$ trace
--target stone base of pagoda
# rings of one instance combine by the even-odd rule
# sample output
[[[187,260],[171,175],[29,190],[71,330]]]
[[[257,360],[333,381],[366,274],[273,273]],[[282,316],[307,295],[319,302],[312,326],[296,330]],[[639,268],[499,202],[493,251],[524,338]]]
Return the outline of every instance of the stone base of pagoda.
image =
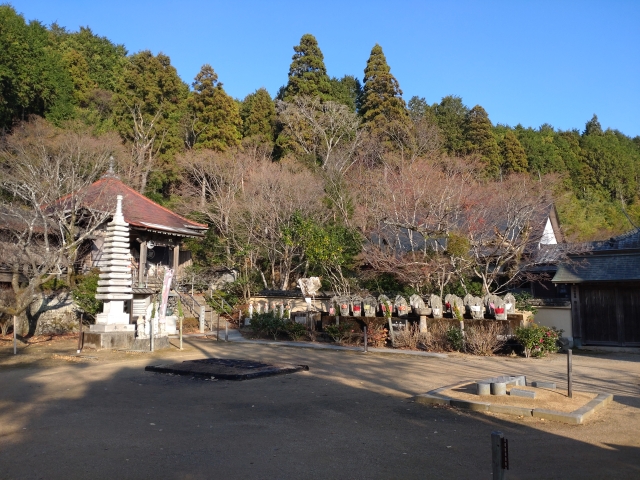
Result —
[[[103,332],[130,331],[135,331],[135,324],[130,324],[130,314],[124,312],[124,306],[125,300],[117,300],[104,300],[103,312],[96,315],[96,324],[90,327],[90,331]],[[95,297],[101,299],[97,296]]]
[[[96,349],[94,350],[113,349],[122,349],[129,350],[133,347],[135,340],[135,331],[103,332],[90,331],[83,334],[83,348]]]
[[[111,349],[145,351],[150,351],[150,338],[136,338],[134,331],[106,332],[99,332],[91,331],[84,333],[82,348],[100,350]],[[154,337],[154,350],[158,350],[172,347],[171,346],[168,335]]]

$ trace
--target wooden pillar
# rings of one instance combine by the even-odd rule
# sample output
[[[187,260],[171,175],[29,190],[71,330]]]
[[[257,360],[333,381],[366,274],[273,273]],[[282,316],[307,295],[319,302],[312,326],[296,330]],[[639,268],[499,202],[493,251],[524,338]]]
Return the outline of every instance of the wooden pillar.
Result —
[[[144,287],[144,275],[146,267],[147,257],[147,245],[146,240],[140,244],[140,259],[139,264],[138,281],[139,287]]]
[[[178,278],[179,256],[180,249],[179,244],[176,244],[173,249],[173,263],[172,265],[174,272],[173,278],[174,286],[177,282]]]

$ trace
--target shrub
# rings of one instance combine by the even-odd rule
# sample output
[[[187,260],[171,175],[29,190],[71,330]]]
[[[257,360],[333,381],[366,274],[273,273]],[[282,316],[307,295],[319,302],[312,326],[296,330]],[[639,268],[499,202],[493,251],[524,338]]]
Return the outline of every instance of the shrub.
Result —
[[[251,327],[256,334],[261,335],[272,336],[276,340],[279,333],[284,330],[284,321],[274,312],[268,312],[264,313],[255,313],[251,320]]]
[[[464,348],[464,339],[462,330],[458,327],[454,326],[449,326],[446,332],[446,337],[448,341],[449,348],[455,351],[462,351]]]
[[[99,269],[95,269],[84,275],[76,277],[76,284],[72,292],[75,303],[79,309],[94,318],[99,313],[102,311],[103,302],[95,298],[97,291],[99,276]]]
[[[385,346],[388,338],[388,329],[382,325],[375,325],[371,323],[367,327],[367,344],[370,346],[380,348]]]
[[[332,324],[324,326],[324,330],[335,342],[340,344],[348,342],[352,335],[353,331],[352,325],[345,323],[339,324]]]
[[[423,341],[423,346],[426,350],[433,351],[446,351],[450,349],[450,344],[447,335],[448,323],[444,321],[436,321],[428,324],[428,332]]]
[[[406,328],[394,333],[394,343],[396,347],[401,348],[417,349],[422,346],[426,346],[428,340],[428,336],[427,332],[420,332],[418,324],[411,324]]]
[[[298,341],[304,337],[307,333],[307,329],[305,325],[291,320],[284,323],[284,330],[291,339],[295,341]]]
[[[506,341],[506,326],[497,322],[489,322],[482,324],[478,324],[470,326],[465,331],[465,347],[466,351],[472,354],[486,356],[491,355],[502,347]]]
[[[544,356],[550,352],[557,352],[557,342],[563,330],[558,330],[554,327],[550,328],[532,323],[529,326],[516,328],[515,336],[518,341],[524,348],[525,357],[529,358],[531,356],[539,357]]]

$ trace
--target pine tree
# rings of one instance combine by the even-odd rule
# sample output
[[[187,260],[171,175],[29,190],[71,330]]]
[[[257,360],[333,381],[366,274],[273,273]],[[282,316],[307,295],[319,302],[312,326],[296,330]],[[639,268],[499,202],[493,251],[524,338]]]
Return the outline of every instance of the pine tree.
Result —
[[[602,135],[603,131],[600,123],[596,114],[594,114],[591,120],[586,123],[585,128],[583,135],[587,136],[590,135]]]
[[[290,66],[288,83],[282,94],[282,100],[289,101],[294,97],[300,95],[306,95],[315,97],[319,97],[323,100],[330,99],[331,91],[331,87],[329,78],[327,74],[323,55],[314,36],[310,34],[304,34],[300,40],[300,44],[294,47],[295,53],[292,58],[292,62]]]
[[[363,124],[368,126],[374,130],[384,130],[387,125],[392,122],[406,123],[408,119],[408,115],[399,84],[397,80],[391,73],[381,46],[376,44],[372,50],[365,69],[362,105],[359,112],[363,119]]]
[[[523,147],[516,136],[511,130],[507,130],[500,144],[501,154],[503,160],[502,167],[502,171],[506,173],[517,172],[526,172],[528,167],[527,156]]]
[[[193,89],[187,103],[189,111],[193,119],[193,130],[196,135],[194,146],[198,148],[206,148],[221,151],[240,144],[242,123],[237,103],[224,91],[222,83],[218,82],[218,77],[211,66],[207,64],[201,68],[192,85]]]
[[[251,137],[255,137],[262,141],[274,142],[274,127],[276,118],[275,105],[269,94],[265,88],[261,88],[246,96],[240,109],[240,115],[242,119],[242,134],[244,138]]]
[[[460,97],[451,95],[442,98],[441,102],[433,107],[437,123],[443,134],[444,140],[443,146],[446,152],[450,155],[456,155],[464,152],[465,148],[464,131],[465,120],[469,110],[463,103]]]
[[[465,121],[464,135],[466,152],[470,154],[479,154],[483,162],[485,162],[488,173],[492,175],[498,174],[501,163],[499,153],[499,148],[492,131],[492,125],[487,113],[481,105],[477,105],[468,112]]]

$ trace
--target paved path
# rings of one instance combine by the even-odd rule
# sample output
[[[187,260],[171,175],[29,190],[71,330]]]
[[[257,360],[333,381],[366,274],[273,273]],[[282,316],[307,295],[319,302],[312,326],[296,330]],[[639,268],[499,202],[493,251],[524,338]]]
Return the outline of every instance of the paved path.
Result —
[[[185,338],[185,351],[170,350],[151,354],[129,355],[111,352],[95,353],[97,360],[75,363],[48,358],[29,363],[26,350],[21,364],[0,350],[0,479],[60,478],[283,479],[491,478],[490,431],[501,430],[510,441],[511,478],[640,478],[640,355],[574,355],[575,389],[608,389],[615,394],[615,403],[585,426],[570,426],[531,419],[419,406],[410,400],[412,396],[452,382],[507,373],[525,373],[529,379],[551,379],[564,389],[565,359],[561,354],[542,359],[499,357],[480,358],[456,354],[443,358],[322,349],[282,348],[280,343],[218,342],[206,337]],[[146,365],[205,357],[235,358],[308,364],[310,372],[241,382],[205,381],[143,372]],[[75,351],[74,341],[58,349]]]

